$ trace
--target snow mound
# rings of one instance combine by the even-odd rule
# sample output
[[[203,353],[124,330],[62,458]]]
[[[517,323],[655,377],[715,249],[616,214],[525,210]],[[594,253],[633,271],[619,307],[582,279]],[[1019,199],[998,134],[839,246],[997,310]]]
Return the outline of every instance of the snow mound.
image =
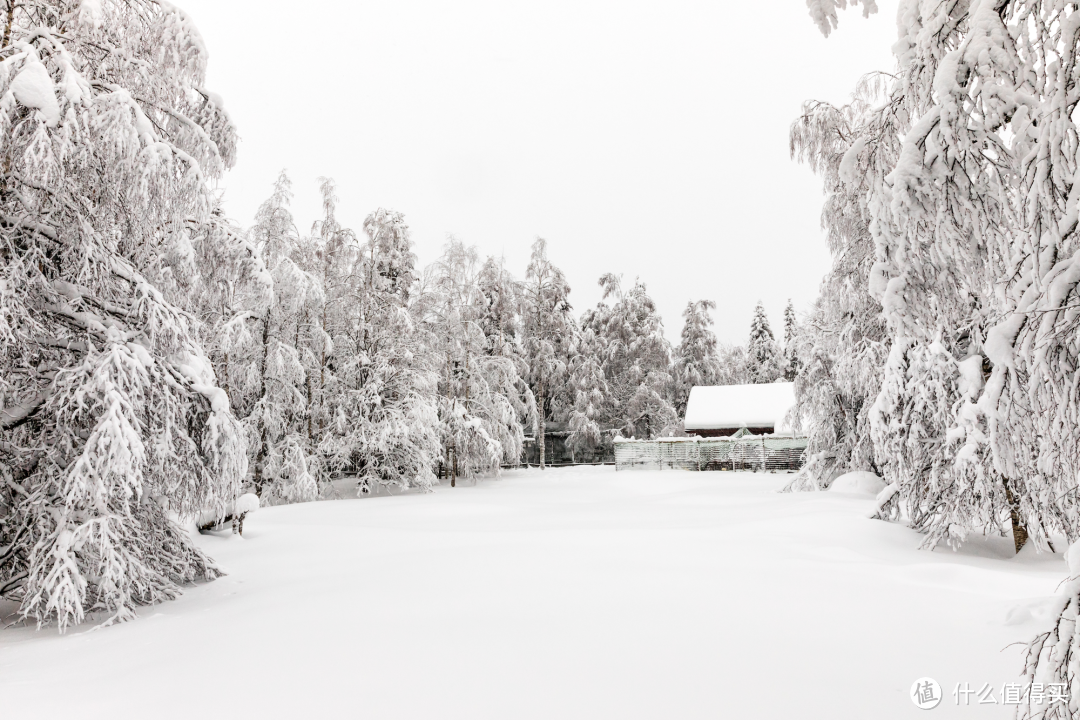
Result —
[[[247,493],[242,495],[236,500],[233,514],[238,515],[253,512],[259,509],[260,504],[259,499],[254,493]]]
[[[1065,556],[1069,567],[1070,577],[1080,577],[1080,541],[1071,544],[1066,551]]]
[[[866,471],[854,471],[842,475],[835,479],[828,489],[830,491],[877,496],[886,486],[885,482],[876,474]]]
[[[1021,605],[1016,605],[1006,612],[1005,625],[1009,626],[1020,625],[1035,619],[1033,615],[1029,609]]]
[[[204,527],[211,524],[216,524],[229,517],[235,517],[254,512],[260,508],[260,502],[259,497],[252,493],[247,493],[238,497],[235,501],[226,504],[224,513],[213,509],[206,509],[196,517],[197,527]]]

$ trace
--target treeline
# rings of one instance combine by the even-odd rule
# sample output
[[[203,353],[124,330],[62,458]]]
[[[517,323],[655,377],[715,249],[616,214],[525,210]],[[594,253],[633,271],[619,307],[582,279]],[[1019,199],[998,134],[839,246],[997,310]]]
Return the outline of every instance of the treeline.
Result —
[[[759,308],[748,348],[722,348],[711,331],[711,301],[688,304],[681,344],[672,348],[644,283],[625,286],[615,274],[602,276],[603,301],[576,315],[564,273],[549,260],[546,242],[537,239],[524,278],[514,278],[501,263],[452,238],[437,261],[419,268],[403,215],[380,208],[357,229],[341,226],[333,182],[322,181],[323,214],[310,233],[299,233],[289,211],[290,184],[283,173],[249,229],[228,221],[210,184],[235,162],[236,132],[218,97],[204,88],[206,49],[187,17],[173,6],[148,0],[103,0],[97,3],[28,1],[7,4],[0,53],[0,598],[19,602],[21,615],[66,626],[100,610],[111,621],[130,618],[137,606],[174,598],[182,584],[221,572],[194,543],[184,523],[227,516],[242,493],[253,490],[267,504],[319,498],[333,477],[353,477],[360,493],[384,486],[427,488],[441,467],[455,483],[520,461],[525,434],[543,436],[547,422],[566,422],[570,446],[584,453],[601,448],[616,435],[652,438],[681,432],[680,415],[693,384],[777,380],[790,366]]]
[[[643,282],[625,289],[618,275],[601,276],[602,302],[579,316],[574,312],[565,275],[549,258],[546,241],[536,239],[524,278],[517,279],[494,256],[482,260],[474,248],[451,236],[438,260],[420,269],[403,215],[380,208],[368,216],[359,232],[341,226],[336,217],[338,201],[332,181],[321,180],[323,216],[308,236],[299,233],[288,208],[291,184],[283,172],[250,229],[243,231],[216,215],[210,222],[212,241],[200,243],[194,262],[208,289],[199,294],[196,311],[213,370],[234,414],[245,427],[252,489],[268,503],[318,498],[331,477],[355,477],[362,494],[381,486],[429,488],[437,469],[455,481],[494,472],[520,461],[526,436],[536,436],[543,468],[545,427],[552,421],[567,425],[570,449],[588,455],[609,450],[615,436],[650,438],[682,434],[681,417],[693,385],[773,381],[794,375],[794,310],[787,309],[787,352],[775,341],[762,305],[756,308],[747,347],[721,347],[711,329],[713,301],[688,303],[680,345],[666,341],[662,320]]]

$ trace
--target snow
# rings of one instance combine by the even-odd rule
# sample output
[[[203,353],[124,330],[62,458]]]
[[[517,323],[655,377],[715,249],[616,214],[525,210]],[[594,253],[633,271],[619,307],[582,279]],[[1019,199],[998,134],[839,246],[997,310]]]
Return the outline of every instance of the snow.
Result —
[[[854,493],[876,497],[885,490],[886,484],[878,475],[867,471],[853,471],[837,477],[829,487],[829,491],[835,492]]]
[[[26,107],[38,110],[49,126],[56,126],[60,121],[60,109],[55,93],[55,87],[47,69],[40,61],[33,57],[28,56],[26,62],[10,84],[10,89],[17,101]]]
[[[259,509],[260,505],[259,497],[252,493],[245,493],[238,498],[235,503],[232,514],[239,514],[252,513]]]
[[[691,389],[687,407],[684,428],[690,430],[736,429],[743,427],[774,427],[778,433],[788,427],[784,417],[795,404],[794,383],[768,383],[764,384],[709,386],[697,386]]]
[[[195,517],[195,523],[188,529],[196,534],[199,527],[203,527],[213,523],[219,523],[225,518],[254,513],[260,508],[260,499],[253,493],[246,493],[239,496],[236,501],[227,503],[223,512],[211,508],[203,511]]]
[[[853,183],[858,181],[858,166],[859,156],[864,149],[867,141],[866,137],[860,137],[853,142],[851,146],[845,153],[839,166],[838,173],[840,179],[846,183]]]
[[[79,10],[79,18],[80,22],[86,23],[95,28],[100,28],[103,18],[103,11],[101,5],[101,0],[82,0]]]
[[[1022,314],[1014,314],[990,329],[984,342],[983,351],[993,364],[1012,369],[1015,365],[1014,341],[1025,319]]]
[[[78,628],[65,635],[19,627],[0,630],[0,691],[5,717],[188,718],[204,709],[221,718],[351,717],[412,719],[737,718],[787,719],[908,718],[918,712],[907,695],[915,678],[932,676],[946,692],[933,717],[1012,718],[1012,707],[956,708],[950,692],[956,683],[1019,683],[1021,643],[1048,625],[1049,598],[1067,570],[1062,558],[1025,551],[1012,558],[1006,537],[966,545],[960,553],[917,551],[921,536],[903,527],[865,518],[873,499],[832,493],[778,494],[791,476],[724,472],[614,471],[611,467],[510,471],[500,479],[424,493],[269,507],[247,517],[243,538],[228,531],[199,537],[204,548],[231,574],[187,591],[179,600],[143,610],[136,621],[91,632]],[[177,687],[190,689],[191,701],[175,702]]]
[[[206,397],[210,401],[212,412],[223,415],[230,413],[230,404],[228,396],[223,390],[215,385],[215,375],[210,360],[200,353],[183,351],[172,357],[173,367],[191,382],[191,388],[196,392]]]
[[[1080,577],[1080,542],[1073,542],[1068,548],[1066,552],[1066,559],[1068,563],[1070,577]]]
[[[899,486],[895,483],[891,483],[883,488],[875,497],[875,508],[871,516],[875,515],[879,511],[899,492]]]

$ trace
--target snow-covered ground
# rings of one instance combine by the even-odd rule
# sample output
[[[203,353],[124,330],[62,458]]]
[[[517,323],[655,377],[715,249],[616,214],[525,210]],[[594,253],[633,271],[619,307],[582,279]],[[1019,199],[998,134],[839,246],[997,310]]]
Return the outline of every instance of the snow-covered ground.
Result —
[[[231,574],[187,591],[178,601],[144,610],[136,622],[95,631],[78,628],[65,635],[19,627],[0,630],[0,718],[413,718],[417,719],[608,718],[894,718],[922,716],[907,695],[914,680],[929,675],[945,688],[946,698],[930,717],[1011,718],[1012,706],[957,706],[951,694],[956,683],[995,688],[1018,679],[1020,646],[1048,621],[1042,609],[1067,571],[1061,556],[1009,555],[1009,540],[975,543],[960,551],[917,551],[919,537],[903,527],[865,519],[873,499],[853,493],[776,494],[790,476],[664,471],[615,471],[610,467],[508,472],[502,479],[420,494],[265,508],[247,519],[244,537],[204,536],[205,547]]]

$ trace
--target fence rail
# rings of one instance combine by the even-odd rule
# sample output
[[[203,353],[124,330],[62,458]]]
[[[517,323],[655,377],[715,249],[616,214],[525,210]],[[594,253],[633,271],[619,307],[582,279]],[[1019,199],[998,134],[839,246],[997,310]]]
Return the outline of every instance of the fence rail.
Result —
[[[616,470],[645,466],[694,470],[740,470],[763,471],[797,470],[803,465],[807,443],[807,438],[745,435],[741,437],[699,438],[666,438],[652,441],[615,439]]]

